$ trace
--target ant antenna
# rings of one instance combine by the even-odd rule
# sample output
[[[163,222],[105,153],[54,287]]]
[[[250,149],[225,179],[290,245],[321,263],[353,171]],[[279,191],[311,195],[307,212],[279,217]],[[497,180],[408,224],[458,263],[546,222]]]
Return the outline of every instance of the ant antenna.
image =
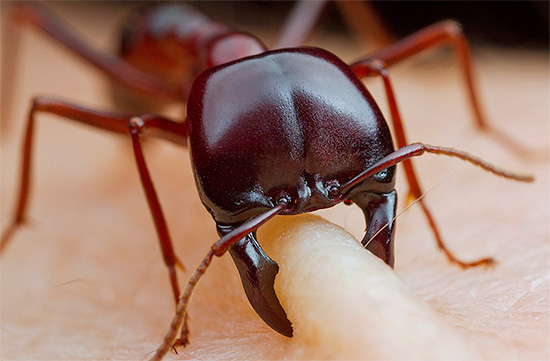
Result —
[[[188,343],[187,310],[192,293],[198,282],[209,266],[214,256],[220,257],[233,245],[249,233],[253,231],[278,214],[288,209],[289,205],[289,201],[285,198],[281,198],[278,202],[277,206],[247,221],[224,236],[211,246],[207,254],[190,279],[185,289],[180,295],[176,309],[176,313],[173,319],[169,330],[161,344],[150,361],[160,361],[164,356],[173,346],[180,345],[184,346]],[[181,326],[182,327],[180,340],[176,340],[176,335]]]
[[[406,207],[383,226],[365,243],[363,247],[366,248],[379,233],[386,228],[399,217],[406,212],[413,206],[420,201],[430,193],[445,182],[455,174],[455,173],[449,175],[443,179],[426,191],[419,197],[410,202]]]

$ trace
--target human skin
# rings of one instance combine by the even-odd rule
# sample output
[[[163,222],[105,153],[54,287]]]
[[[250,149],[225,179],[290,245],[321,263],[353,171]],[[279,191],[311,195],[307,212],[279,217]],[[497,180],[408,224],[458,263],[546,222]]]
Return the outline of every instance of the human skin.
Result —
[[[295,342],[306,347],[313,358],[397,360],[453,359],[468,360],[482,358],[482,353],[469,339],[440,317],[435,310],[422,300],[380,259],[362,247],[356,239],[343,229],[317,216],[309,214],[292,217],[279,217],[264,226],[259,232],[263,248],[281,265],[274,288],[293,325]]]
[[[146,359],[159,344],[172,318],[173,301],[166,272],[135,167],[129,138],[110,135],[48,116],[39,116],[36,147],[35,178],[29,226],[19,232],[1,259],[1,359]],[[426,198],[453,253],[467,260],[491,256],[499,262],[495,268],[462,271],[449,264],[435,246],[419,208],[414,206],[397,220],[395,272],[413,293],[461,335],[482,348],[486,359],[546,359],[550,356],[549,333],[549,160],[536,154],[522,158],[474,130],[455,61],[445,52],[394,68],[390,71],[410,140],[461,148],[505,168],[535,174],[536,183],[520,184],[498,178],[458,161],[428,155],[414,161],[425,190],[430,190]],[[320,356],[315,346],[278,335],[261,321],[249,306],[230,256],[215,260],[193,296],[190,306],[191,345],[166,358],[308,359]],[[52,94],[101,108],[110,108],[104,78],[39,35],[25,31],[13,115],[8,131],[2,132],[1,210],[3,230],[13,206],[19,147],[26,112],[33,94]],[[534,149],[548,149],[549,97],[547,53],[478,49],[475,60],[483,100],[492,123]],[[213,222],[198,200],[186,150],[152,141],[145,152],[154,177],[178,254],[188,271],[178,274],[183,284],[217,238]],[[104,14],[78,11],[69,5],[58,9],[81,18],[71,23],[101,45],[109,41],[113,27],[94,28],[93,15],[106,18]],[[360,237],[364,227],[361,212],[355,207],[340,206],[320,213]],[[362,50],[341,45],[347,41],[327,39],[315,45],[326,47],[348,61],[358,57]],[[368,81],[367,85],[386,111],[379,81]],[[407,187],[399,172],[400,211],[404,206]],[[342,307],[342,312],[356,311]]]

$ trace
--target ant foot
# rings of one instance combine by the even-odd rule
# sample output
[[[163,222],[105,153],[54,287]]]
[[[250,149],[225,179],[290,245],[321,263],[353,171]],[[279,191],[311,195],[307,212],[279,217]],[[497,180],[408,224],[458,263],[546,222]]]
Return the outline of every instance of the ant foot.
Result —
[[[176,353],[178,352],[174,349],[177,347],[181,347],[179,346],[185,347],[189,344],[189,340],[188,340],[187,336],[183,336],[185,337],[178,338],[174,343],[173,348]]]
[[[475,267],[482,266],[486,268],[491,268],[497,265],[497,261],[492,258],[485,258],[472,262],[463,262],[459,260],[455,259],[453,259],[449,260],[453,263],[457,264],[460,268],[465,269],[467,269]]]

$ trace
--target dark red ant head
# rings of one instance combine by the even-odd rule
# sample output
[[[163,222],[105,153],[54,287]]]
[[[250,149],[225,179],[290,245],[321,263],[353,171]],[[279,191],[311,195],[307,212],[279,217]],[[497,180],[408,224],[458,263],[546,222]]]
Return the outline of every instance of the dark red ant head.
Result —
[[[293,205],[287,214],[295,214],[332,206],[352,194],[340,195],[339,187],[394,150],[388,127],[378,107],[370,94],[345,63],[329,52],[314,48],[276,50],[229,63],[205,71],[194,82],[188,104],[191,155],[197,184],[202,201],[218,222],[228,224],[239,223],[274,206],[280,197],[288,197]],[[351,191],[386,193],[394,189],[394,167],[365,180]]]

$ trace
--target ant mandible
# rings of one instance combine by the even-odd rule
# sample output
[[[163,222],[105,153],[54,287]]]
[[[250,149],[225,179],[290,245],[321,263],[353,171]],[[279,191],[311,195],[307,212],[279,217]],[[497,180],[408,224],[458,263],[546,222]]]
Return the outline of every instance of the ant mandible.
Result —
[[[19,196],[13,221],[1,237],[2,252],[15,232],[25,222],[29,190],[34,121],[37,112],[54,114],[112,132],[130,135],[141,180],[156,228],[177,306],[177,313],[169,333],[153,358],[160,359],[173,345],[178,329],[182,327],[180,345],[188,344],[187,307],[192,291],[214,257],[230,253],[238,269],[249,301],[260,317],[275,330],[286,336],[292,336],[292,327],[272,287],[279,267],[262,250],[256,238],[256,229],[278,214],[292,215],[330,207],[338,203],[356,204],[363,210],[368,227],[361,243],[390,266],[394,264],[393,243],[397,195],[395,189],[395,165],[402,162],[412,198],[417,199],[432,229],[438,246],[450,261],[463,268],[492,264],[490,257],[471,262],[460,261],[444,245],[432,215],[421,197],[423,193],[410,158],[428,153],[457,157],[498,175],[520,181],[533,181],[532,177],[504,171],[462,151],[419,143],[408,144],[387,68],[425,49],[449,43],[458,53],[478,129],[499,133],[484,120],[474,84],[469,47],[459,25],[451,20],[438,23],[348,65],[330,52],[317,48],[297,47],[314,24],[323,2],[302,2],[293,13],[303,26],[297,30],[284,32],[276,47],[282,49],[269,51],[259,39],[212,21],[186,5],[178,4],[164,5],[134,17],[123,33],[119,57],[100,52],[90,47],[65,28],[60,21],[39,6],[27,4],[18,8],[21,18],[48,34],[123,85],[153,100],[171,100],[187,103],[187,117],[182,123],[152,114],[132,115],[88,109],[69,102],[47,97],[33,99],[25,135]],[[202,202],[214,219],[220,239],[211,248],[181,294],[175,268],[181,265],[173,250],[171,238],[144,157],[140,140],[144,136],[158,137],[182,146],[189,146],[197,187]],[[390,110],[396,145],[395,149],[389,127],[376,103],[360,79],[374,76],[382,78]],[[284,29],[297,29],[292,22]]]

